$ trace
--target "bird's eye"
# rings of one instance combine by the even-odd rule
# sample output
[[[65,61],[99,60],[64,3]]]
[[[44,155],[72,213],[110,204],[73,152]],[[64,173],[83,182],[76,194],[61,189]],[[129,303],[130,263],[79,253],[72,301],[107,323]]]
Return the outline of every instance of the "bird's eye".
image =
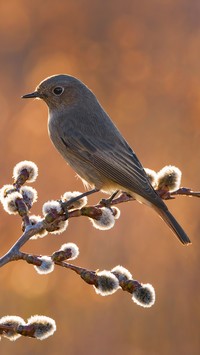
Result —
[[[62,87],[55,87],[53,90],[54,95],[59,96],[64,92],[64,88]]]

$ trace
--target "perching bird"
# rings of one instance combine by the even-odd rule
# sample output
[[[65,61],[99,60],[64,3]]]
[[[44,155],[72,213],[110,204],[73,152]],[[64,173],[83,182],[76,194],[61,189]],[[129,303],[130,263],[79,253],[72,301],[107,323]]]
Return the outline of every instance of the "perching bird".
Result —
[[[23,96],[23,98],[39,98],[44,100],[48,106],[49,110],[48,123],[49,134],[52,141],[59,152],[80,177],[84,183],[93,188],[92,192],[99,190],[109,193],[113,193],[118,190],[125,192],[132,196],[137,200],[153,208],[168,225],[183,244],[187,244],[191,243],[187,235],[169,211],[165,204],[152,187],[142,165],[135,154],[98,101],[96,97],[91,90],[78,79],[68,75],[61,74],[49,77],[40,83],[37,87],[35,92]]]

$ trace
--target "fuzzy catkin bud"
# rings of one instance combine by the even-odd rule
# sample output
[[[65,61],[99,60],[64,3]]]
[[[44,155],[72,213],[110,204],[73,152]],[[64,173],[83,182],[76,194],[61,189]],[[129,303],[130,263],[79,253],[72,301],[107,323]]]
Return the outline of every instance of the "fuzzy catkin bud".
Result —
[[[32,226],[33,225],[34,225],[42,221],[42,220],[41,216],[31,215],[29,218],[29,220]],[[39,238],[43,238],[44,237],[49,233],[44,229],[42,230],[41,231],[30,238],[32,240]]]
[[[33,202],[34,204],[37,200],[37,191],[33,188],[30,186],[22,186],[20,190],[21,195],[22,194],[24,201],[29,209],[30,207],[31,209]]]
[[[56,223],[55,228],[54,230],[49,230],[50,233],[56,235],[58,235],[62,233],[67,229],[68,225],[68,220],[63,220],[65,221],[60,221]]]
[[[102,296],[107,296],[112,294],[116,292],[119,288],[119,282],[117,278],[113,273],[109,271],[104,270],[102,271],[96,273],[96,274],[98,277],[97,281],[97,285],[94,286],[96,293]]]
[[[8,197],[9,194],[15,192],[16,190],[13,185],[9,184],[7,184],[3,186],[0,190],[0,200],[3,204],[3,200]]]
[[[24,325],[26,324],[24,320],[21,317],[17,316],[5,316],[0,319],[0,325],[11,326],[14,328],[10,330],[3,333],[3,336],[7,338],[11,341],[14,341],[18,339],[21,335],[17,333],[17,327],[21,326],[19,325]]]
[[[116,266],[110,271],[115,274],[120,281],[120,279],[125,280],[130,280],[132,279],[132,275],[131,274],[127,269],[120,265]]]
[[[54,334],[53,333],[56,331],[56,324],[54,320],[53,319],[46,316],[40,315],[36,315],[32,316],[27,320],[28,324],[34,326],[35,331],[34,332],[34,337],[40,340],[43,340]]]
[[[157,186],[157,174],[154,170],[147,168],[144,169],[152,186],[154,187],[152,188],[156,188]]]
[[[157,187],[158,190],[163,190],[172,192],[177,190],[178,189],[179,189],[181,182],[181,178],[182,174],[180,170],[177,167],[168,165],[170,166],[166,166],[157,173],[158,182]]]
[[[44,203],[42,210],[44,216],[48,214],[48,213],[52,213],[56,212],[57,214],[61,214],[62,212],[62,208],[60,202],[53,200],[49,201],[46,201],[48,202]]]
[[[26,181],[30,182],[34,182],[36,179],[38,175],[38,168],[36,164],[30,161],[24,161],[17,163],[13,170],[13,177],[15,180],[16,181],[18,177],[19,177],[23,170],[26,170],[28,173],[28,177]]]
[[[49,232],[52,234],[60,234],[65,231],[68,226],[68,220],[56,220],[56,216],[57,217],[60,215],[64,214],[61,204],[61,202],[53,200],[45,203],[42,210],[46,221],[52,224],[47,228],[46,228],[48,232]]]
[[[43,257],[37,258],[42,261],[41,265],[40,266],[34,265],[35,270],[40,274],[46,274],[51,273],[54,269],[54,263],[50,257],[46,256],[41,256]]]
[[[73,204],[70,207],[70,209],[79,209],[83,207],[87,204],[87,197],[85,196],[81,198],[71,203]],[[81,195],[81,192],[75,191],[71,192],[65,192],[63,196],[61,198],[62,202],[68,202],[72,199],[77,197]]]
[[[68,252],[66,251],[70,250],[71,254],[72,255],[68,258],[66,259],[71,260],[73,260],[77,258],[79,254],[79,250],[78,246],[74,243],[66,243],[62,245],[60,249],[60,251]]]
[[[155,302],[155,291],[152,285],[150,284],[141,284],[141,287],[136,288],[136,289],[132,294],[132,300],[137,304],[145,308],[150,308]]]
[[[22,195],[19,192],[15,191],[9,194],[8,194],[6,198],[2,200],[3,207],[6,212],[10,214],[17,214],[18,212],[18,208],[16,202],[18,200],[22,199]]]
[[[115,219],[113,215],[112,210],[106,207],[102,207],[104,208],[101,208],[102,215],[97,219],[89,218],[95,228],[101,230],[108,230],[114,227],[115,221]]]

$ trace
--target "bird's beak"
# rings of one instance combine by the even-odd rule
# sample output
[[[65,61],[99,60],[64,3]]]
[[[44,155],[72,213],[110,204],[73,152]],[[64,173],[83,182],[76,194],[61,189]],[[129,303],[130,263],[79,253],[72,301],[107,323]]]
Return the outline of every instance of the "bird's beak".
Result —
[[[21,98],[39,98],[40,96],[38,92],[36,91],[28,94],[23,95]]]

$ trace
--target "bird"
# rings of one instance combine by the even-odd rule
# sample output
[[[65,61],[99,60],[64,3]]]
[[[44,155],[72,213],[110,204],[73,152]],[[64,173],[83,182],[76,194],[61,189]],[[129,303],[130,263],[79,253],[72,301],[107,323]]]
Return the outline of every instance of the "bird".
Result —
[[[80,80],[73,76],[65,74],[58,74],[46,78],[37,86],[35,91],[22,96],[22,98],[38,98],[43,100],[48,106],[48,130],[50,138],[56,148],[66,161],[75,171],[82,180],[84,185],[88,189],[87,194],[93,193],[97,191],[101,191],[110,194],[115,194],[116,191],[124,192],[131,196],[139,202],[149,206],[154,209],[178,238],[182,244],[187,245],[191,243],[190,239],[171,213],[162,199],[153,188],[145,171],[141,163],[132,149],[104,109],[92,91]]]

